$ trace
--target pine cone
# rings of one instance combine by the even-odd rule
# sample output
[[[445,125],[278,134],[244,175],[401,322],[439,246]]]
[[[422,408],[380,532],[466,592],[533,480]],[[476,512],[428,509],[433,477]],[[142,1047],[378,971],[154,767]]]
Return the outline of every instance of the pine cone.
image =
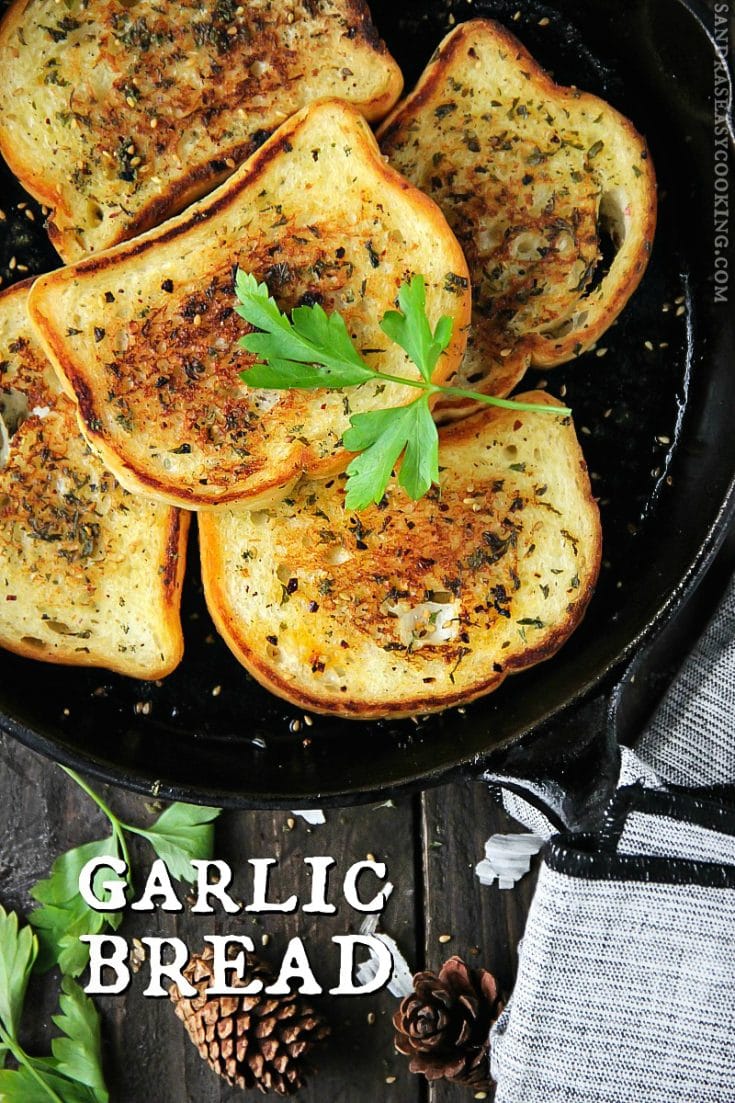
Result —
[[[423,1074],[429,1081],[442,1079],[477,1090],[491,1087],[488,1064],[489,1052],[488,1036],[491,1026],[502,1010],[495,980],[491,974],[483,969],[471,969],[458,957],[452,957],[442,967],[438,975],[428,972],[417,973],[413,979],[414,993],[404,998],[393,1019],[396,1030],[395,1046],[398,1052],[411,1057],[410,1071]]]
[[[213,948],[207,945],[201,955],[192,955],[183,975],[200,993],[195,997],[183,997],[175,984],[169,992],[177,1014],[202,1057],[214,1071],[232,1086],[247,1089],[256,1087],[264,1094],[271,1091],[281,1096],[291,1095],[303,1086],[305,1073],[309,1070],[304,1058],[314,1043],[323,1040],[329,1033],[329,1026],[298,994],[276,997],[266,995],[206,997],[205,992],[212,982]],[[270,971],[256,956],[245,953],[247,967],[245,980],[229,979],[229,983],[237,987],[245,986],[258,976],[266,986],[274,980]]]

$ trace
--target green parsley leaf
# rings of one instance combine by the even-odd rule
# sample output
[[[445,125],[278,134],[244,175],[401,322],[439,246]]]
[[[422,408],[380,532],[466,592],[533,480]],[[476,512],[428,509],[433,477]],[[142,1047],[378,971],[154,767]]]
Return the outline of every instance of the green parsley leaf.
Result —
[[[431,380],[440,357],[451,342],[454,325],[452,317],[442,315],[433,331],[426,312],[426,284],[423,276],[415,275],[398,289],[398,310],[387,311],[379,324],[384,334],[403,349],[419,371],[419,379],[393,375],[370,366],[355,349],[345,322],[338,311],[328,315],[320,305],[296,307],[289,318],[280,309],[264,283],[258,283],[255,277],[238,270],[236,277],[237,313],[256,330],[240,338],[239,345],[258,358],[257,363],[240,373],[241,381],[258,389],[342,389],[371,381],[391,382],[421,390],[422,395],[407,405],[352,414],[342,442],[346,449],[359,454],[349,463],[345,504],[348,509],[361,510],[380,501],[401,453],[405,453],[397,481],[415,501],[424,495],[439,476],[437,431],[432,420],[429,398],[439,392],[509,409],[567,416],[572,412],[567,407],[545,406],[502,399],[466,389],[436,384]]]
[[[62,1032],[63,1036],[52,1040],[51,1047],[57,1071],[71,1079],[88,1086],[92,1091],[96,1103],[108,1103],[109,1095],[105,1085],[102,1069],[100,1023],[98,1014],[92,1001],[70,977],[64,976],[61,983],[60,1014],[53,1016],[53,1022]]]
[[[190,863],[192,859],[208,859],[212,857],[214,841],[214,821],[220,814],[220,808],[173,803],[148,830],[126,825],[129,830],[147,839],[159,857],[163,859],[173,877],[189,882],[195,881],[197,875]]]
[[[19,930],[17,914],[9,913],[0,905],[0,1019],[6,1031],[14,1038],[19,1030],[21,1014],[29,980],[38,951],[38,942],[28,925]]]
[[[38,1061],[33,1061],[33,1067],[40,1078],[40,1082],[35,1078],[28,1067],[22,1067],[17,1070],[0,1070],[0,1100],[4,1103],[52,1103],[55,1099],[61,1103],[97,1103],[97,1098],[88,1087],[70,1082],[67,1078],[58,1075]]]
[[[30,895],[42,905],[31,913],[29,921],[37,931],[40,947],[36,969],[43,972],[58,964],[64,972],[74,976],[81,975],[88,961],[89,946],[79,941],[80,934],[98,934],[108,926],[116,928],[122,920],[121,913],[101,913],[89,907],[78,893],[78,876],[87,861],[103,855],[119,855],[118,839],[114,836],[84,844],[63,854],[54,862],[49,877],[40,881],[31,888]],[[97,872],[94,883],[95,891],[104,899],[100,884],[110,873],[102,869]]]
[[[423,276],[414,275],[409,284],[402,284],[398,294],[399,311],[389,311],[383,317],[380,326],[384,333],[402,348],[417,367],[426,383],[430,382],[440,355],[450,345],[453,329],[453,319],[444,315],[439,321],[433,334],[426,312],[426,290]]]
[[[258,284],[254,277],[237,270],[236,289],[239,302],[235,309],[238,314],[260,331],[248,334],[239,340],[240,346],[255,355],[260,361],[241,374],[241,379],[250,386],[265,389],[314,389],[328,387],[335,389],[361,384],[373,378],[375,373],[362,359],[353,345],[342,316],[336,312],[328,316],[320,305],[296,307],[292,312],[291,320],[281,312],[264,283]]]

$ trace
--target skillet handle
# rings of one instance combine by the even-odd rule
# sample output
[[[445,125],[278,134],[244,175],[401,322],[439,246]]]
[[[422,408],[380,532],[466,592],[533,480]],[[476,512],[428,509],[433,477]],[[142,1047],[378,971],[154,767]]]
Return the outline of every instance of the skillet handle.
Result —
[[[506,776],[517,782],[518,791],[522,796],[527,785],[536,795],[534,800],[558,828],[585,831],[597,826],[617,784],[620,756],[614,717],[614,702],[620,698],[618,683],[568,710],[561,716],[539,730],[530,741],[523,741],[486,763],[486,774]]]

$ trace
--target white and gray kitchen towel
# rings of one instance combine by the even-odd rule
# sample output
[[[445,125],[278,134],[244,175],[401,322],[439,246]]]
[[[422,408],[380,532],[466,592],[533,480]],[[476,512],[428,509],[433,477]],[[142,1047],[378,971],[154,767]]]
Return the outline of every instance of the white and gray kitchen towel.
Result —
[[[703,789],[735,783],[735,584],[634,751],[622,751],[620,783],[597,834],[552,833],[555,816],[545,821],[538,802],[556,803],[543,787],[524,798],[518,784],[502,790],[506,808],[533,831],[549,836],[520,952],[518,978],[512,997],[491,1035],[492,1069],[501,1103],[735,1103],[735,807]]]

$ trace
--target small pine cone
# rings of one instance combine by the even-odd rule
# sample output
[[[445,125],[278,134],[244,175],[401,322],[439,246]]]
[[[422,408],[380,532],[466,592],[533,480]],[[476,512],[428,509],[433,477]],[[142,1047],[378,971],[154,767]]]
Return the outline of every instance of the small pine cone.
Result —
[[[262,993],[248,996],[206,996],[206,990],[212,983],[213,948],[208,945],[201,954],[191,956],[183,975],[197,989],[198,995],[190,998],[182,996],[177,986],[173,985],[169,993],[177,1013],[202,1057],[214,1071],[231,1085],[244,1089],[258,1088],[263,1095],[270,1091],[282,1096],[290,1095],[303,1087],[309,1067],[304,1059],[313,1044],[327,1037],[330,1029],[323,1019],[297,994],[275,997]],[[229,983],[236,987],[247,986],[257,977],[267,986],[274,980],[267,966],[255,956],[246,953],[246,977],[241,980],[229,976]]]
[[[442,967],[438,975],[428,972],[418,973],[413,977],[414,992],[403,1000],[393,1019],[396,1030],[395,1046],[398,1052],[411,1057],[410,1071],[422,1074],[430,1081],[442,1079],[477,1090],[490,1088],[489,1071],[489,1030],[502,1010],[495,980],[491,974],[483,969],[470,969],[459,957],[452,957]]]

